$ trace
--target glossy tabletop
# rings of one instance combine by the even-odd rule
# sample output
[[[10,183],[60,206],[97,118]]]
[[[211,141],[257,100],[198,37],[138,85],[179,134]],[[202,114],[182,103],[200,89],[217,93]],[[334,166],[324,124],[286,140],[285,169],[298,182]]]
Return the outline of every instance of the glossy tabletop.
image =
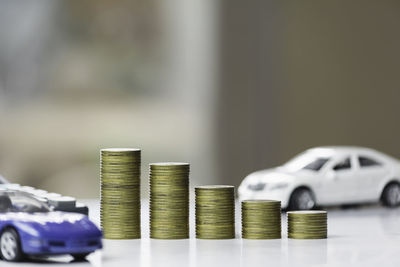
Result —
[[[237,238],[230,240],[198,240],[194,238],[194,219],[193,208],[191,215],[191,239],[185,240],[157,240],[149,239],[148,222],[148,207],[147,202],[143,200],[142,209],[142,239],[121,241],[115,240],[104,240],[104,249],[89,256],[86,262],[72,262],[69,256],[33,259],[29,262],[19,263],[10,263],[0,262],[0,267],[19,266],[37,266],[43,264],[49,267],[69,264],[78,267],[90,266],[99,267],[125,267],[142,266],[163,267],[167,266],[180,267],[194,266],[198,267],[225,266],[326,266],[400,266],[400,208],[394,209],[388,209],[377,206],[356,207],[345,209],[328,209],[328,240],[292,240],[286,238],[286,216],[282,213],[282,240],[245,240],[240,238],[240,222],[239,203],[236,207]],[[90,206],[90,216],[95,222],[99,223],[99,201],[89,200],[85,202]]]

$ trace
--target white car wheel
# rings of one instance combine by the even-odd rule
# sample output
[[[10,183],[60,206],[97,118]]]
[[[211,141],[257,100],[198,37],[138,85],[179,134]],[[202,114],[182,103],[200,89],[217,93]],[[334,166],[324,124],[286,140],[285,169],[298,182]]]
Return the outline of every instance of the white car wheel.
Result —
[[[316,204],[313,195],[310,190],[309,190],[305,188],[300,188],[295,190],[292,194],[291,199],[290,197],[289,209],[294,210],[309,210],[314,208]]]
[[[393,207],[398,206],[400,203],[400,185],[396,183],[391,183],[384,189],[382,197],[383,204],[386,206]]]

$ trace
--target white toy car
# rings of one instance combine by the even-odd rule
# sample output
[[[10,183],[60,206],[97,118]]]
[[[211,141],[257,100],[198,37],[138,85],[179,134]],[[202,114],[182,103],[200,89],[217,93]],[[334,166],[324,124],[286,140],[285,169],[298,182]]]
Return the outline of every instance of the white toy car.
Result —
[[[357,147],[320,147],[307,150],[279,168],[258,171],[250,174],[242,182],[238,190],[240,200],[251,199],[269,199],[280,200],[282,207],[294,210],[305,210],[312,209],[317,205],[325,206],[375,202],[381,201],[385,206],[394,207],[400,205],[400,161],[382,153],[372,149]]]

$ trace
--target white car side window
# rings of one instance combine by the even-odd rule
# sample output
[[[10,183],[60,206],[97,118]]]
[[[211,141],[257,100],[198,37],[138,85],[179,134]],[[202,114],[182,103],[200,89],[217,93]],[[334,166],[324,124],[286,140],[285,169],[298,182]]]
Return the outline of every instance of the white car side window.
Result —
[[[380,163],[379,162],[368,157],[363,156],[359,156],[361,157],[358,157],[358,159],[360,167],[366,167],[375,166],[379,166],[382,164]]]
[[[351,161],[350,157],[349,157],[345,159],[334,166],[333,169],[335,171],[350,170],[351,168]]]

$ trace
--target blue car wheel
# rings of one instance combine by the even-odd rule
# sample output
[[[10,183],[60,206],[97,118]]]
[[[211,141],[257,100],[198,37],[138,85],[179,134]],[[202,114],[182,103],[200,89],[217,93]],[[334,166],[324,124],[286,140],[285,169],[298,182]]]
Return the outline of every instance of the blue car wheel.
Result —
[[[19,261],[23,258],[23,254],[21,249],[20,240],[18,233],[12,228],[6,228],[2,233],[0,239],[0,253],[2,258],[7,261]]]

